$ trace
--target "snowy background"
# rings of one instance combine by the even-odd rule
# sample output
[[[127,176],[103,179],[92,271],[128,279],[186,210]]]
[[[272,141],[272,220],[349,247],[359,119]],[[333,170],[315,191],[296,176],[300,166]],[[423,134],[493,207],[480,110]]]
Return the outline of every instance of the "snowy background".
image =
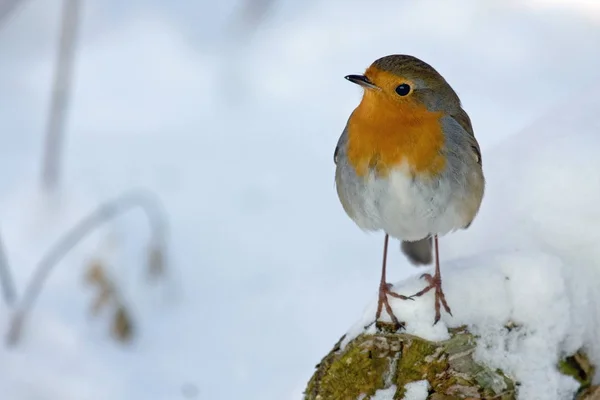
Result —
[[[38,260],[59,235],[100,202],[131,188],[146,188],[158,194],[169,216],[170,278],[161,285],[148,285],[142,277],[148,230],[139,214],[132,214],[86,241],[54,270],[27,322],[22,340],[15,348],[0,350],[0,386],[6,399],[298,399],[315,365],[376,297],[383,235],[365,235],[347,218],[338,202],[333,182],[333,149],[348,116],[361,97],[360,89],[344,80],[343,75],[362,72],[376,57],[403,52],[422,58],[440,71],[459,93],[480,141],[489,188],[479,217],[470,229],[441,240],[440,248],[449,270],[467,256],[485,263],[487,251],[503,249],[545,252],[532,264],[537,272],[547,257],[560,257],[560,271],[584,265],[589,284],[595,284],[594,261],[599,259],[597,224],[600,220],[600,163],[597,158],[600,67],[600,4],[591,1],[419,1],[279,0],[256,31],[235,36],[230,30],[240,3],[236,1],[189,2],[88,0],[84,4],[65,150],[62,192],[58,202],[50,204],[36,192],[62,2],[28,0],[0,28],[0,228],[20,295]],[[108,332],[108,321],[88,316],[94,291],[82,283],[87,260],[102,254],[122,287],[136,324],[135,340],[127,345],[113,341]],[[422,271],[411,268],[398,251],[391,252],[389,278],[392,282]],[[0,331],[6,331],[11,310],[0,306]]]

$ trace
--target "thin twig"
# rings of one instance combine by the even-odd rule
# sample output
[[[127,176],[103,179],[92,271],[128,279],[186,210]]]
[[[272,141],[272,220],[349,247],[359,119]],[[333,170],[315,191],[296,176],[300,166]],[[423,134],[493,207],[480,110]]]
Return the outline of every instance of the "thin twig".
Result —
[[[275,0],[246,0],[239,6],[237,15],[235,15],[230,28],[236,40],[247,38],[249,33],[253,33],[265,19],[268,13],[277,1]]]
[[[7,306],[12,307],[16,299],[16,293],[14,281],[11,271],[4,245],[3,241],[0,235],[0,280],[4,299]]]
[[[142,208],[149,222],[151,233],[151,242],[153,246],[161,246],[165,253],[166,239],[166,219],[164,211],[158,200],[150,192],[140,191],[132,191],[101,205],[93,212],[84,218],[67,232],[46,254],[39,262],[33,276],[30,280],[19,303],[15,308],[9,327],[9,331],[5,343],[10,346],[16,344],[20,338],[25,317],[32,307],[44,284],[52,268],[75,246],[84,238],[104,223],[133,208]]]
[[[18,6],[22,6],[25,2],[24,0],[3,0],[0,3],[0,29],[2,29],[10,20],[15,13]]]
[[[59,169],[62,152],[64,129],[69,103],[69,97],[71,90],[72,72],[75,54],[75,45],[78,28],[80,10],[80,0],[64,0],[61,32],[59,42],[56,67],[54,76],[44,149],[42,176],[42,186],[48,193],[57,187],[59,178]]]

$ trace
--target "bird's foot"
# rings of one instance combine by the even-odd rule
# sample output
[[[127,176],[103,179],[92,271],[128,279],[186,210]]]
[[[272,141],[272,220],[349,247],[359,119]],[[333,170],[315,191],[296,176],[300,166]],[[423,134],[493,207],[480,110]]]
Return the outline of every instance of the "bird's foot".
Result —
[[[379,290],[379,294],[376,318],[376,325],[377,329],[395,332],[400,329],[405,327],[405,323],[399,320],[394,314],[388,299],[387,295],[404,300],[414,300],[413,298],[396,293],[391,290],[392,285],[388,283],[381,283]],[[392,322],[384,322],[379,320],[384,307]]]
[[[451,310],[445,298],[445,295],[442,289],[442,285],[441,276],[437,275],[437,274],[433,276],[426,273],[420,277],[424,279],[429,283],[427,287],[411,296],[409,298],[419,297],[425,294],[434,288],[435,292],[435,297],[434,301],[435,305],[435,313],[434,326],[440,320],[441,316],[441,306],[443,306],[445,311],[452,316]]]

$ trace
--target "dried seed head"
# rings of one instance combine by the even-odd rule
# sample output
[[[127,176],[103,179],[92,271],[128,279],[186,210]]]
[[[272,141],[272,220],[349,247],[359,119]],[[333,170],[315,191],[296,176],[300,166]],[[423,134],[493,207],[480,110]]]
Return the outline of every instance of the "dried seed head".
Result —
[[[119,305],[116,310],[113,320],[112,329],[112,333],[114,337],[118,340],[122,342],[128,342],[132,339],[133,335],[133,323],[129,314],[125,307],[123,305]]]
[[[89,263],[84,278],[86,283],[94,285],[105,286],[107,280],[102,261],[98,259],[92,259]]]

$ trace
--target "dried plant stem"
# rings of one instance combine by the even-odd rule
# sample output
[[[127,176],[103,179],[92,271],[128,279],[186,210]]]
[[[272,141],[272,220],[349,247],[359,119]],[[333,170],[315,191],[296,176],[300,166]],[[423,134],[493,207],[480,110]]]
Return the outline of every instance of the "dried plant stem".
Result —
[[[274,6],[276,2],[275,0],[245,0],[239,7],[237,14],[232,23],[231,32],[236,40],[247,39],[249,33],[252,33],[265,20],[268,13]]]
[[[158,200],[150,192],[140,191],[133,191],[105,203],[100,206],[93,212],[84,218],[67,232],[46,254],[40,261],[21,298],[15,309],[9,326],[9,330],[6,340],[7,345],[15,345],[20,338],[25,317],[32,307],[52,269],[66,254],[84,238],[104,223],[116,217],[133,208],[139,208],[143,210],[148,220],[151,231],[151,242],[153,246],[166,247],[166,219],[163,209]]]
[[[14,281],[10,268],[2,237],[0,235],[0,281],[2,288],[3,295],[5,302],[6,306],[12,307],[16,299],[16,293]]]
[[[18,6],[22,6],[25,1],[23,0],[2,0],[0,3],[0,30],[4,27],[14,14]]]
[[[79,19],[80,0],[64,0],[62,23],[57,56],[57,61],[54,78],[45,140],[42,176],[42,186],[45,191],[50,192],[57,188],[59,177],[59,169],[62,153],[64,127],[71,89],[72,73],[75,55],[75,44]]]

